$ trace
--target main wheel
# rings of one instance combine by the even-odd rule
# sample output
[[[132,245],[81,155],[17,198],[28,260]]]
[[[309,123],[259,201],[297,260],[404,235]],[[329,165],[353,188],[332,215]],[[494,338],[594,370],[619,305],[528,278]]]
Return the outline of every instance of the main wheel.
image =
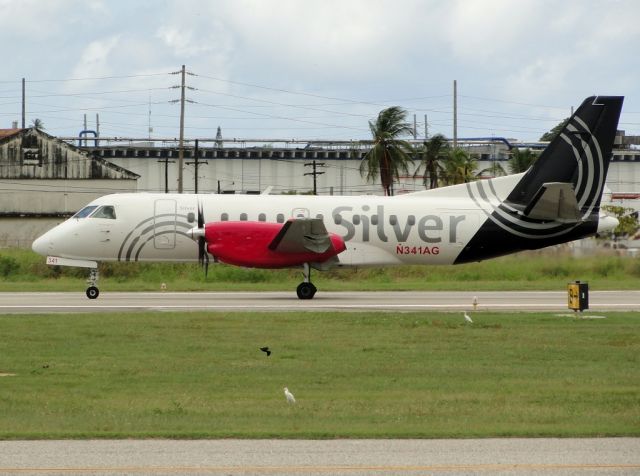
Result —
[[[297,286],[297,295],[299,299],[312,299],[316,293],[317,289],[312,283],[308,282],[304,282]]]
[[[94,286],[91,286],[87,288],[86,292],[86,296],[90,299],[96,299],[99,295],[99,290],[98,288]]]

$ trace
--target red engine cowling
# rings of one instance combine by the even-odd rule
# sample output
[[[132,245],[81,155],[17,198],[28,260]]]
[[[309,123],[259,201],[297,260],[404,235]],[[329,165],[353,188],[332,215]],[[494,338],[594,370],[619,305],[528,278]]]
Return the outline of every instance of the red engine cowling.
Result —
[[[311,262],[323,262],[340,253],[346,249],[344,241],[339,235],[329,233],[331,245],[325,252],[319,253],[310,251],[296,252],[281,252],[272,250],[268,247],[282,229],[284,224],[261,222],[248,222],[221,222],[209,223],[205,225],[205,238],[207,245],[207,251],[222,262],[239,266],[261,268],[283,268],[297,266]]]

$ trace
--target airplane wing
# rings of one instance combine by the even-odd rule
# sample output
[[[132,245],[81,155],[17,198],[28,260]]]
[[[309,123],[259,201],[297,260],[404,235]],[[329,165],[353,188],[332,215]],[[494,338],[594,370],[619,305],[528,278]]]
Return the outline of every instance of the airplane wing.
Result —
[[[295,253],[306,252],[323,253],[331,247],[331,239],[321,218],[298,218],[288,220],[283,226],[280,231],[268,246],[269,250],[285,253]]]
[[[580,218],[580,214],[574,190],[571,183],[555,182],[549,182],[542,185],[531,201],[522,212],[525,216],[536,219],[561,221],[568,222],[577,222]]]

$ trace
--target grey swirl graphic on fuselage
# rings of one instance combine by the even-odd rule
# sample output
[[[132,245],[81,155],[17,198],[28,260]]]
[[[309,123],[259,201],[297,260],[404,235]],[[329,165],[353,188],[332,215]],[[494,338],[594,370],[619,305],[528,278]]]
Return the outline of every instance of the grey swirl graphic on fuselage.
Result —
[[[569,146],[577,162],[577,175],[574,187],[579,208],[582,214],[582,220],[587,220],[594,210],[602,191],[604,183],[604,169],[602,152],[597,140],[587,126],[579,117],[575,116],[567,126],[568,134],[564,132],[560,136]],[[485,181],[478,181],[467,184],[467,190],[470,197],[493,223],[513,235],[523,238],[536,240],[556,237],[567,234],[582,222],[566,223],[530,218],[523,215],[499,198],[493,185],[492,179]],[[583,136],[588,136],[587,140],[583,140]]]
[[[118,261],[138,261],[142,249],[151,241],[157,237],[173,233],[177,235],[188,237],[186,232],[196,226],[192,223],[189,224],[187,215],[161,214],[146,219],[140,222],[127,234],[120,247],[118,254]],[[157,219],[163,219],[159,223]]]

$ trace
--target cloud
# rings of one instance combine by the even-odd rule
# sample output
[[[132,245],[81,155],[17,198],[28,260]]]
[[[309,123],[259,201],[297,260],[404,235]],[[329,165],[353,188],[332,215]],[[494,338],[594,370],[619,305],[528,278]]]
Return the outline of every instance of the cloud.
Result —
[[[90,42],[83,50],[80,56],[80,59],[73,69],[72,73],[72,77],[80,78],[85,77],[90,77],[105,76],[113,74],[112,68],[110,66],[110,58],[111,54],[119,44],[120,40],[120,35],[116,35],[106,38]]]

